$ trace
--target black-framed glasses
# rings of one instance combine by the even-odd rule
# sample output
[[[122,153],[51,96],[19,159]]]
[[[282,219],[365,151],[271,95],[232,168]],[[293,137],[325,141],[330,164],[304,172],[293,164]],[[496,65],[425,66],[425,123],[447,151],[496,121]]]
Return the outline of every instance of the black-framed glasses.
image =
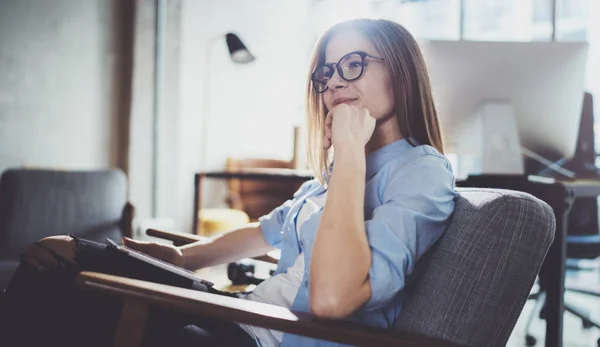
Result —
[[[336,70],[341,78],[346,81],[353,81],[362,77],[365,69],[365,60],[367,57],[381,61],[385,59],[371,55],[363,51],[354,51],[345,55],[336,63],[324,64],[316,68],[311,77],[313,87],[317,93],[324,93],[328,88],[328,83],[333,76]]]

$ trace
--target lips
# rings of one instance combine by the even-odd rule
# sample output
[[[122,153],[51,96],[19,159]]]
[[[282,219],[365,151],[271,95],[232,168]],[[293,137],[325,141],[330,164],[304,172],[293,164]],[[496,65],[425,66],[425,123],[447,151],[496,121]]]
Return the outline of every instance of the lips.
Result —
[[[340,104],[344,103],[348,104],[352,102],[357,100],[357,98],[339,97],[341,98],[338,98],[334,99],[333,103],[333,107],[337,106]]]

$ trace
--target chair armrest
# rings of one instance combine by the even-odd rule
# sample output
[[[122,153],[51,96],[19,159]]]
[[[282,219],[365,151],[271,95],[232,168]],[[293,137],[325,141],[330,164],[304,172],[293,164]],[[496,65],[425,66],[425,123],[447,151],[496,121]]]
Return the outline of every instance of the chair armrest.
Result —
[[[127,202],[123,208],[121,216],[120,225],[119,225],[121,230],[122,236],[130,238],[133,236],[133,220],[135,216],[135,210],[134,206],[131,202]]]
[[[187,289],[93,272],[83,272],[77,276],[77,286],[82,290],[88,290],[118,297],[123,299],[127,302],[141,302],[191,314],[214,317],[228,321],[242,323],[335,342],[359,346],[459,346],[445,341],[422,336],[408,334],[386,329],[375,328],[344,321],[319,319],[305,313],[294,312],[282,307]]]
[[[149,236],[155,237],[167,240],[172,241],[175,246],[180,246],[200,241],[206,240],[207,238],[192,234],[172,231],[168,231],[153,229],[147,229],[145,233]]]

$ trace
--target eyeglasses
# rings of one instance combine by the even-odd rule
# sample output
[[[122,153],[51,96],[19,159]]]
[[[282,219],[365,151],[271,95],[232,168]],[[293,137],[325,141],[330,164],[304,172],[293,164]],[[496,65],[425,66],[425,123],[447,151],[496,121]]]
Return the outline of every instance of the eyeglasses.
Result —
[[[318,67],[312,74],[311,79],[313,87],[317,93],[323,93],[329,88],[328,83],[333,76],[336,70],[341,78],[346,81],[353,81],[362,77],[365,69],[365,60],[367,57],[382,61],[385,59],[373,56],[363,51],[356,51],[347,54],[340,59],[337,63],[324,64]]]

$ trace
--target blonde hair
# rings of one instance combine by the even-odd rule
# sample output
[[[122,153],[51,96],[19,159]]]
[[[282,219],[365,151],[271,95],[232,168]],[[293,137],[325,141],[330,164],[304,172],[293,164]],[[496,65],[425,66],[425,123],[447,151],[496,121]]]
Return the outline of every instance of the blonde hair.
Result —
[[[327,44],[338,33],[344,30],[353,29],[361,33],[372,42],[383,59],[390,74],[395,102],[394,110],[400,130],[402,136],[414,146],[424,144],[430,145],[443,154],[443,145],[441,129],[432,96],[429,78],[423,57],[415,39],[403,26],[388,20],[356,19],[336,24],[321,36],[316,45],[312,57],[306,87],[307,155],[308,164],[322,185],[326,186],[332,152],[323,149],[323,135],[326,111],[320,94],[316,93],[312,86],[311,77],[313,71],[319,66],[325,62],[325,52]]]

